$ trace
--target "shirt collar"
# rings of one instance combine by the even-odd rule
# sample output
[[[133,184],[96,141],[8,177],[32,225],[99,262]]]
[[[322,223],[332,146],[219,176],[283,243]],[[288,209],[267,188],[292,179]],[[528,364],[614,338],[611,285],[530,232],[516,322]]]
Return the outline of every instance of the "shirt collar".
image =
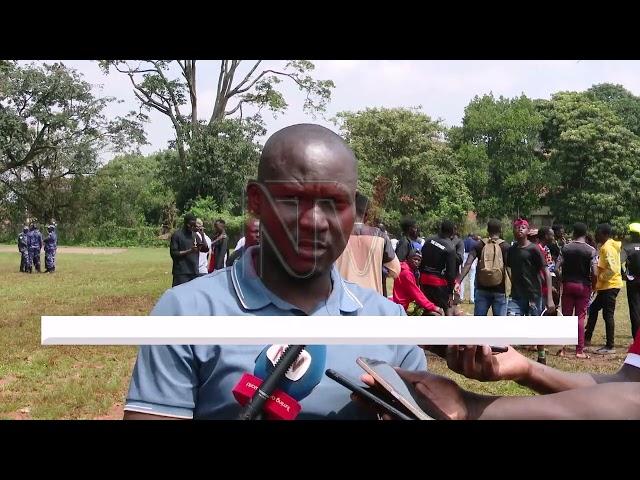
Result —
[[[276,296],[265,287],[255,270],[252,259],[253,255],[259,253],[259,246],[252,246],[246,250],[240,258],[231,266],[231,278],[233,287],[240,302],[246,310],[257,310],[272,304],[283,310],[292,310],[297,308]],[[333,287],[332,291],[326,302],[326,308],[330,315],[339,315],[343,313],[352,313],[364,307],[349,284],[342,279],[335,265],[332,265],[331,276]]]

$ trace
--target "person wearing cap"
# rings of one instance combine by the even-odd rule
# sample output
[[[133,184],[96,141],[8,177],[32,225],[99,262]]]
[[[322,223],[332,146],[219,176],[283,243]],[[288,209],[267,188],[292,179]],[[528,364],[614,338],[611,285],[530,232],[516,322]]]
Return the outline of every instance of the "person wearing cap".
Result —
[[[422,259],[421,250],[414,248],[409,253],[406,261],[400,263],[400,273],[394,281],[393,290],[393,301],[403,307],[408,314],[415,313],[419,308],[424,310],[423,315],[443,315],[444,311],[432,303],[424,294],[420,289],[418,285],[419,277],[419,267]],[[410,307],[413,302],[417,308],[410,313]]]
[[[45,263],[45,273],[49,273],[51,274],[55,272],[55,256],[57,249],[57,236],[54,225],[48,225],[47,228],[48,233],[43,241],[44,245]]]
[[[629,225],[629,242],[623,247],[622,254],[624,260],[623,265],[625,272],[626,288],[630,317],[632,334],[632,338],[636,338],[640,325],[640,223],[633,223]]]

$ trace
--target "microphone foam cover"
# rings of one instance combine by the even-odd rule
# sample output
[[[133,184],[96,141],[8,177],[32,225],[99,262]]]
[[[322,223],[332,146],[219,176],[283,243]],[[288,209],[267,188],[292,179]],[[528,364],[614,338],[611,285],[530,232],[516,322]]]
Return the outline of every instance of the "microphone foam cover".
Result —
[[[278,385],[278,389],[289,395],[297,401],[306,398],[321,381],[324,375],[327,354],[325,345],[307,345],[302,353],[296,360],[285,376]],[[254,370],[254,375],[263,380],[265,379],[274,366],[276,362],[282,355],[288,345],[269,345],[263,349],[257,358]]]

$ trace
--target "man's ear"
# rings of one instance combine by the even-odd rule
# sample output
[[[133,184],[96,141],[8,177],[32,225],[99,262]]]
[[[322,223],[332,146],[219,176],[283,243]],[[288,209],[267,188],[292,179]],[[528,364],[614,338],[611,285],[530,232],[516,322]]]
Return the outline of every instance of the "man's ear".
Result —
[[[249,181],[247,188],[247,198],[249,213],[258,216],[260,215],[262,195],[261,187],[254,181]]]

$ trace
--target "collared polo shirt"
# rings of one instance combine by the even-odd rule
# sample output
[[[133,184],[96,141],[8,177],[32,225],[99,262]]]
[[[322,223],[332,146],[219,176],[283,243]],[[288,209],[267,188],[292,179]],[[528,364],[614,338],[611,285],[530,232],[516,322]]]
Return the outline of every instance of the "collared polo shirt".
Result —
[[[240,408],[233,396],[232,391],[244,373],[253,373],[256,358],[266,345],[140,345],[125,405],[125,410],[189,419],[234,419]],[[151,314],[161,316],[212,316],[211,321],[216,321],[215,316],[305,316],[306,314],[269,291],[256,274],[252,260],[260,247],[254,245],[231,266],[167,290],[158,301]],[[353,381],[364,386],[358,377],[364,372],[356,363],[356,358],[362,356],[377,359],[408,370],[426,370],[426,358],[424,352],[417,346],[389,345],[327,345],[327,368],[334,369]],[[329,298],[314,309],[311,315],[370,316],[405,316],[404,309],[378,293],[342,279],[334,265],[331,272],[333,288]],[[300,401],[301,411],[296,419],[376,419],[377,415],[350,400],[351,391],[325,376],[308,397]]]

